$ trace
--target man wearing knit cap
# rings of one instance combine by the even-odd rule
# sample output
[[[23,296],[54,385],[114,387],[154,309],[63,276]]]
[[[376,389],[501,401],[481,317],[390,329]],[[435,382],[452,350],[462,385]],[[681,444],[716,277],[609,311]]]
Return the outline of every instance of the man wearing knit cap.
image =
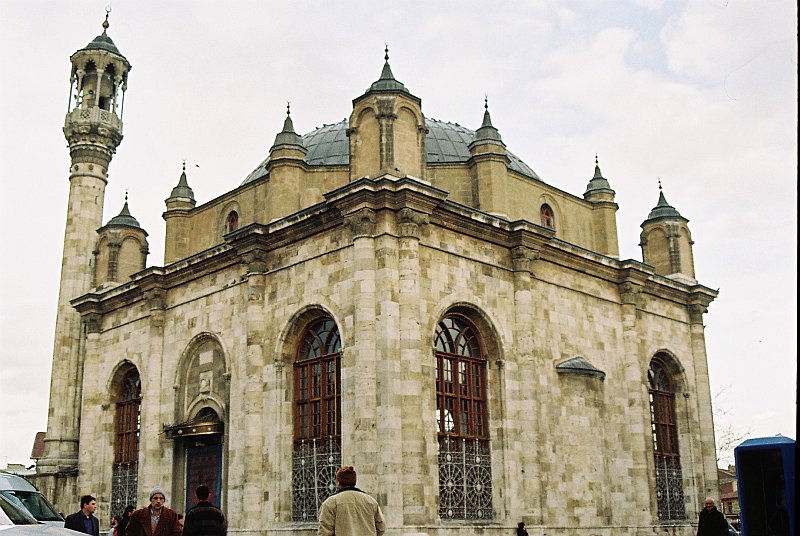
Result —
[[[320,525],[318,531],[318,536],[380,536],[384,534],[385,526],[382,512],[376,500],[356,487],[356,472],[352,466],[343,466],[337,471],[336,476],[338,491],[329,497],[322,503],[319,516]]]
[[[177,514],[176,512],[164,506],[166,498],[164,490],[159,487],[155,487],[150,494],[150,505],[146,508],[137,510],[131,514],[129,523],[126,532],[126,536],[180,536],[181,532]]]

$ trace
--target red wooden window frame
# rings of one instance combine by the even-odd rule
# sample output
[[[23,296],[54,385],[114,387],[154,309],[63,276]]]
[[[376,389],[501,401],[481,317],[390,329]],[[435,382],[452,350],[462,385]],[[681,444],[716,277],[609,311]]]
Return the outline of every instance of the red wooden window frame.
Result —
[[[437,418],[438,436],[459,439],[478,439],[485,440],[489,438],[488,417],[486,389],[486,360],[476,331],[466,318],[459,315],[448,315],[437,325],[434,341],[436,360]]]
[[[307,327],[301,339],[294,365],[294,437],[296,444],[315,439],[330,438],[339,438],[341,418],[340,400],[341,354],[341,341],[339,331],[333,319],[326,317],[314,322]]]
[[[239,219],[237,211],[231,211],[228,215],[226,219],[226,234],[234,231],[239,228]]]
[[[658,357],[654,357],[651,361],[648,373],[648,381],[651,417],[651,429],[653,440],[654,452],[656,456],[671,457],[675,458],[679,456],[677,422],[675,408],[675,392],[673,379],[664,362]]]
[[[140,377],[137,370],[131,369],[123,378],[115,413],[115,463],[133,463],[138,461],[138,451],[140,430],[141,386]]]
[[[554,213],[551,207],[547,204],[543,204],[540,208],[540,215],[541,225],[550,229],[555,229],[555,220]]]

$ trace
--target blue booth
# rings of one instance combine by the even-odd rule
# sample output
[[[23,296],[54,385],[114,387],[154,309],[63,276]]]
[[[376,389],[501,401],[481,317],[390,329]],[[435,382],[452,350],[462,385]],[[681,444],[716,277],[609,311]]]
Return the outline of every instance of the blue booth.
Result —
[[[781,436],[748,439],[734,449],[740,511],[740,528],[743,536],[795,536],[795,471],[796,443],[793,439]]]

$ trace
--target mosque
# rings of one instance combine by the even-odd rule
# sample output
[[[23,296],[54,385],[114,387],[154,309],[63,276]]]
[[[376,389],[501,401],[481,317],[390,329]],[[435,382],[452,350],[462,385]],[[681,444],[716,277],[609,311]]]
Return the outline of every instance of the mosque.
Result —
[[[386,517],[388,536],[508,535],[523,520],[530,534],[599,535],[690,534],[701,499],[718,489],[703,315],[718,293],[696,281],[688,220],[659,191],[641,225],[642,261],[619,258],[615,193],[596,160],[583,194],[569,193],[548,182],[513,153],[493,122],[487,105],[461,124],[478,124],[477,130],[425,116],[420,98],[393,76],[387,52],[380,77],[353,100],[349,118],[299,135],[288,111],[268,153],[246,178],[231,177],[232,190],[198,204],[185,169],[165,196],[165,225],[164,266],[147,265],[148,237],[126,202],[117,216],[103,221],[104,192],[111,160],[122,140],[122,114],[131,65],[109,36],[107,19],[101,34],[71,56],[70,105],[63,128],[71,153],[70,185],[54,347],[48,426],[35,481],[63,511],[75,511],[75,498],[86,492],[97,496],[102,525],[129,504],[144,506],[154,485],[167,489],[169,506],[184,513],[198,483],[206,483],[237,533],[268,536],[316,534],[318,505],[335,490],[333,475],[341,464],[356,466],[359,487],[377,498]]]

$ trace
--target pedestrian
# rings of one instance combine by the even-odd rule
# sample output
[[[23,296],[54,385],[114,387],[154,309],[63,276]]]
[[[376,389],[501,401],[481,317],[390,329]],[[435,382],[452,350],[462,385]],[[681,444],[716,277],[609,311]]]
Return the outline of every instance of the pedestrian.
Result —
[[[357,476],[353,466],[343,466],[336,473],[337,491],[323,502],[320,509],[318,536],[380,536],[384,534],[385,524],[382,512],[376,500],[356,487]]]
[[[209,501],[210,491],[209,487],[205,485],[199,485],[195,491],[198,501],[196,505],[192,507],[186,512],[184,528],[184,536],[226,536],[227,532],[227,522],[223,512]]]
[[[128,524],[130,520],[130,515],[135,511],[135,507],[131,505],[127,505],[125,509],[117,526],[117,536],[126,536],[126,531]]]
[[[121,518],[120,516],[114,516],[111,520],[111,522],[110,527],[108,532],[108,536],[117,536],[117,532]]]
[[[88,534],[94,536],[99,536],[99,520],[93,515],[97,507],[96,498],[90,495],[83,495],[80,500],[80,511],[69,515],[65,520],[64,527],[71,530]]]
[[[155,487],[150,494],[150,506],[137,510],[132,513],[126,531],[126,536],[180,536],[181,533],[178,521],[178,514],[165,506],[166,498],[164,490],[159,487]]]
[[[516,531],[516,535],[519,536],[528,536],[528,532],[525,528],[525,523],[523,522],[519,522]]]
[[[697,536],[727,536],[728,532],[727,523],[722,513],[716,509],[714,500],[708,497],[705,501],[705,507],[700,513],[698,523]]]

